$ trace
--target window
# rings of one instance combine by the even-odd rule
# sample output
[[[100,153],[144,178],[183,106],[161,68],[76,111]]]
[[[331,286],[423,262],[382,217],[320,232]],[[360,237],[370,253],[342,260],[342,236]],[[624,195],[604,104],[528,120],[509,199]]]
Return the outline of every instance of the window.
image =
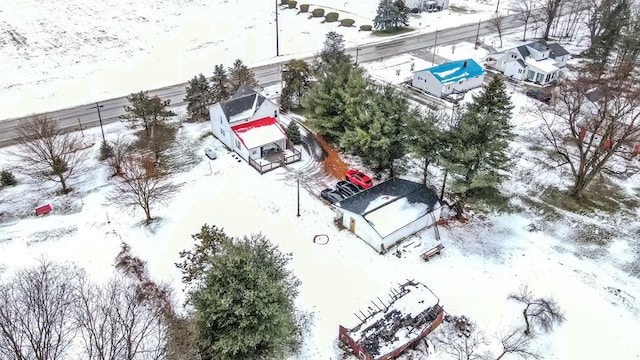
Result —
[[[235,139],[235,145],[237,149],[240,149],[240,143],[238,139]]]
[[[225,136],[226,136],[225,130],[224,129],[220,129],[222,135]]]
[[[219,119],[221,124],[222,124],[222,118],[220,115]]]

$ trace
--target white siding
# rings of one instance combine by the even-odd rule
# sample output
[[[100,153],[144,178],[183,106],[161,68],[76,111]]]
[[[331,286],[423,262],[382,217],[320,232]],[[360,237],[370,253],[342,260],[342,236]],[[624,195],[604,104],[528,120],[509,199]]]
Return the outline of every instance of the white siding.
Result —
[[[405,227],[404,227],[382,239],[381,244],[386,250],[393,246],[396,242],[416,233],[421,230],[434,224],[433,218],[437,221],[440,217],[441,208],[436,208],[430,213],[429,213]]]
[[[480,75],[473,78],[464,79],[459,81],[459,82],[447,84],[443,93],[446,94],[450,94],[456,92],[465,92],[472,89],[482,86],[483,82],[484,75]]]
[[[231,140],[231,131],[228,123],[220,104],[216,103],[209,108],[210,119],[212,130],[213,135],[217,138],[224,144],[230,148],[232,147]]]
[[[235,134],[234,132],[232,137],[233,139],[233,143],[231,147],[235,152],[239,154],[241,158],[242,158],[246,161],[248,161],[249,157],[249,151]]]
[[[355,228],[354,234],[364,241],[377,251],[381,253],[382,238],[362,216],[358,214],[342,209],[338,210],[342,213],[342,224],[346,229],[350,229],[350,222],[352,218],[355,220]]]
[[[278,110],[278,106],[274,104],[274,103],[267,99],[266,99],[256,111],[254,114],[251,118],[251,120],[264,118],[265,117],[274,117],[274,114],[276,114]]]
[[[526,73],[526,70],[516,61],[512,61],[507,64],[506,65],[503,72],[505,76],[509,77],[513,77],[514,79],[523,80]]]
[[[413,78],[412,84],[414,87],[422,90],[439,98],[442,95],[444,86],[435,78],[431,72],[425,70],[423,71],[415,72]]]

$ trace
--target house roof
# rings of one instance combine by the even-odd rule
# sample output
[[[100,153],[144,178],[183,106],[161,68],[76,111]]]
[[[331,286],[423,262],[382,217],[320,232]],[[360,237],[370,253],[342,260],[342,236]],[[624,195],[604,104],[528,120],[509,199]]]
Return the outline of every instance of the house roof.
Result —
[[[551,55],[550,57],[554,58],[557,56],[561,56],[569,54],[569,52],[560,45],[556,43],[550,43],[548,45],[551,50]]]
[[[257,92],[253,89],[249,87],[245,84],[243,82],[236,91],[231,97],[231,99],[240,97],[245,95],[256,94]]]
[[[420,202],[428,205],[432,207],[437,203],[438,198],[433,190],[424,185],[400,178],[395,177],[375,185],[356,194],[340,202],[340,207],[344,209],[360,215],[364,215],[399,198],[406,197],[412,202]],[[374,200],[378,200],[378,204],[373,209],[371,206]],[[387,201],[379,201],[384,196],[389,197]]]
[[[529,57],[530,55],[530,53],[527,47],[527,45],[523,45],[516,47],[516,49],[519,52],[523,59]]]
[[[246,95],[233,98],[233,97],[228,100],[222,102],[221,105],[222,109],[225,114],[227,121],[232,121],[235,116],[246,114],[245,118],[246,117],[250,117],[255,111],[266,99],[265,97],[256,93]]]
[[[440,83],[445,84],[457,82],[464,79],[476,77],[484,74],[484,69],[476,62],[472,59],[466,59],[464,60],[454,61],[446,63],[433,67],[421,70],[430,72]]]
[[[543,52],[549,50],[549,48],[546,42],[542,41],[537,41],[526,44],[526,46],[531,48],[540,52]]]
[[[267,117],[247,122],[237,125],[231,127],[231,129],[247,149],[253,149],[268,144],[273,143],[286,137],[285,132],[274,117]]]
[[[555,66],[555,60],[551,59],[546,59],[538,61],[537,61],[532,58],[528,58],[527,57],[526,62],[527,65],[540,71],[548,74],[559,70],[559,68]]]

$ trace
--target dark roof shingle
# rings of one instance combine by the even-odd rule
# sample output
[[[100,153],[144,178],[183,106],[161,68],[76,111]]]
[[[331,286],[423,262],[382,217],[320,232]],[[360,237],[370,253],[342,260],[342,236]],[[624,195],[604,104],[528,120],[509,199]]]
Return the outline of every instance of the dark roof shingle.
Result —
[[[399,178],[392,178],[362,191],[344,200],[339,203],[340,207],[344,209],[361,215],[365,215],[379,208],[404,197],[411,203],[422,203],[427,205],[430,211],[433,210],[438,202],[437,194],[427,186],[407,180]],[[373,209],[367,209],[372,201],[377,199],[385,195],[390,196],[390,200]]]

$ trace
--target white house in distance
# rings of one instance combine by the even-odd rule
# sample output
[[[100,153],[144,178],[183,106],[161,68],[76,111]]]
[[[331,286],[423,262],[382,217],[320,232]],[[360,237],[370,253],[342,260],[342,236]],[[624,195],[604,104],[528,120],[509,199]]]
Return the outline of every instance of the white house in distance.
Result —
[[[417,8],[423,11],[440,11],[449,8],[449,0],[406,0],[404,5],[411,9]]]
[[[339,219],[343,226],[355,234],[380,253],[384,253],[407,237],[421,230],[434,224],[440,216],[441,206],[436,193],[424,185],[400,178],[392,178],[388,180],[373,186],[341,201],[335,208]]]
[[[559,78],[570,57],[570,53],[557,43],[548,43],[542,40],[540,40],[489,55],[489,64],[506,76],[514,79],[528,81],[541,85],[547,84]]]
[[[283,165],[297,161],[301,158],[300,152],[296,150],[287,138],[284,130],[277,120],[278,116],[278,106],[254,90],[242,85],[231,98],[212,105],[209,109],[212,131],[215,137],[249,163],[261,173],[274,169]]]
[[[464,93],[471,89],[482,86],[485,72],[483,68],[473,59],[466,59],[464,60],[454,61],[446,63],[414,72],[413,77],[412,86],[437,97],[441,97],[452,94]]]

